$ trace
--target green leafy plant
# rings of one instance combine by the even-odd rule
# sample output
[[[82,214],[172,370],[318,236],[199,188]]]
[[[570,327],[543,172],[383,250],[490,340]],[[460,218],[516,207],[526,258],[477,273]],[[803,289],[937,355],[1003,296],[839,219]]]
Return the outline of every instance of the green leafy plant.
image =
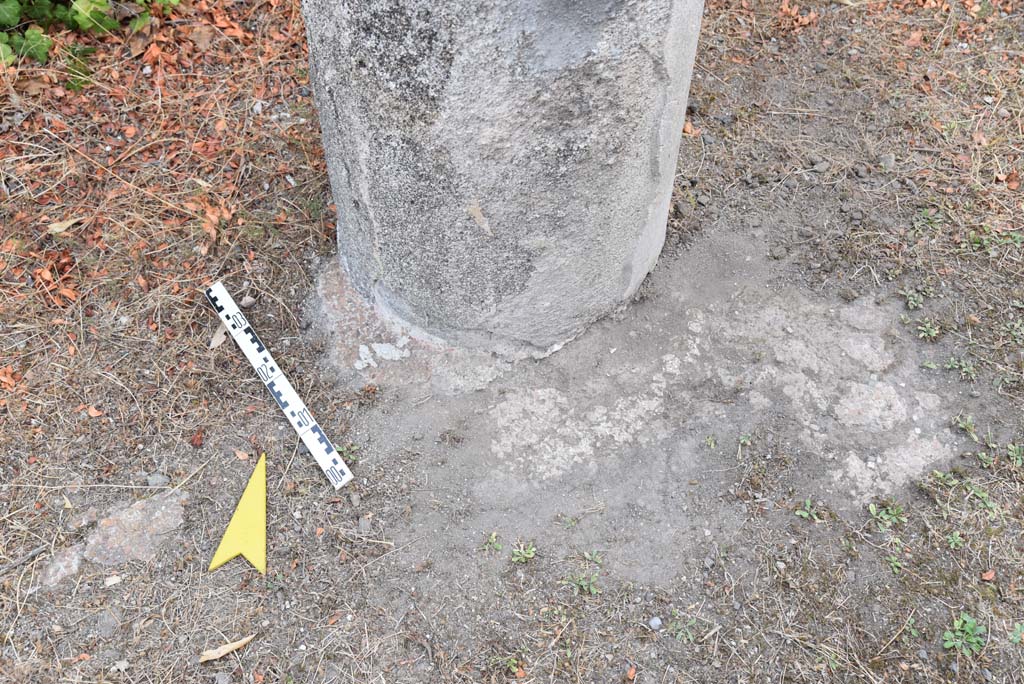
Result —
[[[980,441],[976,431],[976,427],[974,419],[972,415],[968,415],[964,416],[962,413],[953,418],[955,426],[964,432],[976,443]]]
[[[960,482],[952,473],[948,473],[937,470],[932,470],[932,477],[938,481],[941,484],[947,487],[954,487]]]
[[[599,552],[595,551],[589,552],[584,550],[583,556],[586,561],[594,563],[596,565],[601,566],[603,562],[603,557]]]
[[[950,357],[944,366],[948,370],[955,370],[959,371],[960,379],[963,380],[975,381],[977,377],[977,371],[973,363],[969,360],[965,358]]]
[[[497,669],[507,671],[513,675],[519,672],[520,668],[518,657],[514,655],[510,655],[506,656],[496,656],[491,658],[490,661],[491,667]]]
[[[917,324],[918,337],[930,341],[935,341],[939,336],[941,332],[941,327],[933,318],[926,318],[917,320]]]
[[[954,531],[945,537],[947,543],[952,550],[959,550],[964,546],[965,542],[959,531]]]
[[[960,616],[953,621],[952,629],[945,631],[943,635],[943,645],[946,650],[954,649],[963,655],[977,655],[985,645],[985,636],[986,628],[978,623],[972,616],[965,612],[961,612]]]
[[[924,300],[923,294],[915,288],[908,288],[898,292],[905,298],[905,302],[907,309],[912,310],[920,309],[923,304]]]
[[[895,555],[890,555],[885,558],[891,570],[895,574],[899,574],[903,568],[903,564],[901,560]]]
[[[884,502],[880,506],[873,503],[869,505],[868,509],[879,530],[885,530],[895,525],[906,523],[907,521],[903,507],[895,502]]]
[[[910,616],[906,621],[904,629],[901,635],[901,640],[904,645],[908,646],[912,644],[914,640],[920,638],[920,632],[916,627],[916,619]]]
[[[530,561],[536,556],[537,550],[533,542],[523,543],[520,541],[512,551],[512,563],[524,564]]]
[[[599,575],[598,571],[591,574],[584,573],[567,577],[561,583],[570,587],[575,595],[588,595],[595,596],[601,593],[601,589],[597,585]]]
[[[668,632],[678,641],[685,643],[692,643],[697,639],[692,629],[696,626],[697,620],[695,617],[682,615],[678,610],[674,609],[672,611],[673,619],[667,625]]]
[[[496,531],[492,531],[480,549],[486,551],[499,551],[504,547],[499,541],[498,533]]]
[[[110,33],[121,25],[110,0],[0,0],[0,65],[11,65],[20,57],[30,58],[41,63],[46,63],[54,42],[44,32],[52,26],[61,26],[81,32]],[[142,30],[151,20],[153,15],[167,15],[181,0],[141,0],[138,4],[143,10],[131,18],[129,25],[131,32]]]
[[[816,509],[813,504],[810,498],[809,498],[804,501],[800,507],[795,510],[795,515],[806,520],[812,520],[815,522],[820,522],[821,520]]]
[[[1009,638],[1010,642],[1016,645],[1020,645],[1024,640],[1024,623],[1017,623],[1014,625],[1014,629]]]
[[[1024,466],[1024,444],[1017,444],[1011,443],[1006,446],[1008,460],[1014,465],[1019,467]]]
[[[991,500],[990,495],[986,489],[967,482],[966,486],[969,494],[968,498],[975,498],[986,511],[988,515],[989,519],[995,519],[999,514],[999,509],[998,504]]]

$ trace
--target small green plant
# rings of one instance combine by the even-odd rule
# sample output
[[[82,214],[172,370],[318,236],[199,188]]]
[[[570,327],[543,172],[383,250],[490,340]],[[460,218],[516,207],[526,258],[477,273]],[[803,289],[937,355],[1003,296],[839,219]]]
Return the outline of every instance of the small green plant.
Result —
[[[935,341],[939,336],[941,332],[941,327],[933,318],[924,318],[917,321],[917,328],[919,338],[929,341]]]
[[[697,639],[692,629],[696,626],[697,620],[695,617],[682,615],[679,610],[673,609],[672,612],[673,619],[668,623],[667,628],[668,632],[678,641],[685,643],[692,643]]]
[[[523,543],[520,541],[512,551],[512,563],[525,564],[536,557],[537,550],[533,542]]]
[[[968,435],[976,443],[980,441],[976,431],[976,427],[974,419],[972,415],[965,416],[961,413],[954,417],[954,422],[955,426]]]
[[[992,467],[994,463],[994,457],[986,452],[980,451],[975,454],[982,468],[988,469]]]
[[[717,447],[717,441],[714,435],[708,435],[705,439],[705,444],[708,449],[713,450]]]
[[[975,498],[986,511],[988,515],[989,519],[995,519],[999,513],[999,508],[997,504],[991,500],[990,495],[986,489],[967,482],[966,486],[968,491],[968,498]]]
[[[889,566],[891,570],[894,574],[899,574],[903,568],[903,564],[901,560],[895,555],[889,555],[885,559]]]
[[[812,520],[815,522],[820,522],[821,520],[816,509],[813,504],[811,499],[807,498],[795,511],[795,515],[806,520]]]
[[[7,66],[14,63],[20,57],[27,57],[42,63],[47,61],[53,42],[44,32],[51,27],[64,27],[81,32],[109,33],[120,27],[120,19],[111,0],[0,0],[0,65]],[[130,21],[129,27],[132,32],[139,30],[149,23],[153,14],[167,15],[181,0],[141,0],[133,6],[140,10]]]
[[[1009,638],[1010,642],[1016,645],[1020,645],[1024,640],[1024,623],[1017,623],[1014,625],[1014,629]]]
[[[502,550],[503,546],[499,541],[499,537],[497,531],[492,531],[480,549],[488,552],[492,551],[496,552]]]
[[[595,551],[584,551],[583,556],[586,561],[593,563],[596,565],[601,566],[603,562],[603,557],[599,552]]]
[[[341,446],[335,445],[336,450],[345,461],[349,463],[354,463],[358,462],[360,458],[358,454],[360,447],[353,443],[349,442]]]
[[[490,663],[492,668],[506,671],[514,675],[518,673],[520,669],[518,657],[514,655],[509,655],[507,656],[495,656],[491,658]]]
[[[1005,322],[1002,327],[1005,333],[1007,333],[1013,340],[1016,345],[1020,346],[1024,346],[1024,319],[1019,319],[1008,322]]]
[[[1018,467],[1024,466],[1024,444],[1019,444],[1009,443],[1006,448],[1008,460],[1014,465]]]
[[[961,612],[960,616],[953,621],[952,629],[945,631],[943,635],[943,647],[948,650],[954,649],[963,655],[977,655],[985,645],[985,636],[986,628],[978,623],[972,616],[965,612]]]
[[[894,525],[902,524],[907,522],[904,510],[902,506],[894,502],[884,502],[881,506],[871,503],[868,509],[879,530],[885,530],[890,528]]]
[[[561,581],[562,584],[570,587],[575,595],[586,595],[595,596],[600,594],[601,590],[597,584],[599,576],[599,572],[589,574],[585,573],[577,575],[572,575]]]
[[[920,638],[920,632],[916,627],[916,621],[914,617],[909,617],[906,622],[901,636],[901,640],[905,646],[910,646],[913,642],[913,640]]]
[[[950,357],[944,366],[948,370],[957,370],[961,380],[970,381],[974,382],[977,378],[977,371],[973,363],[969,360],[965,358]]]
[[[945,538],[948,545],[951,550],[958,550],[964,547],[965,541],[959,531],[954,531],[949,534]]]
[[[937,470],[932,470],[932,477],[941,484],[947,487],[955,487],[960,481],[951,473],[944,472]]]
[[[916,289],[908,288],[898,292],[905,298],[905,302],[907,309],[912,310],[920,309],[923,304],[924,300],[923,294]]]

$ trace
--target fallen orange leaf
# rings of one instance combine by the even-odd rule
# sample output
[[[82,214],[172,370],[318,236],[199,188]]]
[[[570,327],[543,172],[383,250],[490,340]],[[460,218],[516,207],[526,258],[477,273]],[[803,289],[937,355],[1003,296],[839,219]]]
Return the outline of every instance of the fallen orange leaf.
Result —
[[[631,666],[627,672],[626,677],[628,681],[634,681],[636,676],[636,666]]]
[[[981,574],[981,580],[988,582],[993,581],[995,577],[995,569],[991,569]]]
[[[98,409],[93,406],[88,406],[87,412],[89,416],[95,418],[104,415],[103,411]]]

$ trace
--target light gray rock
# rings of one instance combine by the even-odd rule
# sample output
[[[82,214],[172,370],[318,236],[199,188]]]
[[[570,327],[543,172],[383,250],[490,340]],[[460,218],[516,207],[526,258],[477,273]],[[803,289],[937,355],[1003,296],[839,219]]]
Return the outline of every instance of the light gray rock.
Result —
[[[154,559],[160,547],[173,539],[171,533],[181,525],[183,520],[183,504],[188,498],[182,491],[171,491],[135,503],[117,511],[97,522],[96,528],[88,539],[84,553],[85,559],[105,565],[117,565],[130,560],[150,561]]]
[[[896,390],[890,383],[875,382],[871,384],[851,383],[846,393],[835,408],[836,417],[843,425],[862,427],[875,432],[880,432],[890,430],[907,419],[906,406]]]
[[[620,0],[602,4],[508,0],[433,2],[429,0],[371,0],[351,4],[336,0],[304,0],[314,89],[338,217],[339,251],[356,288],[392,318],[449,341],[517,355],[546,355],[634,294],[656,261],[662,247],[702,8],[702,0]]]
[[[657,616],[650,618],[648,624],[651,630],[657,631],[661,629],[663,624],[661,618]]]
[[[45,587],[53,586],[65,579],[78,573],[84,548],[83,544],[79,544],[56,552],[50,561],[43,570],[40,576],[40,584]]]

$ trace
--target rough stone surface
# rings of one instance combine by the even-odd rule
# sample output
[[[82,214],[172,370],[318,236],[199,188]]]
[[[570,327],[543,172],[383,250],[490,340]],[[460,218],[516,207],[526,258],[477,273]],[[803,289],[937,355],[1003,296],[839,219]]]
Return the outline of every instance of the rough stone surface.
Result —
[[[57,551],[43,570],[39,579],[41,585],[45,587],[53,586],[78,573],[80,568],[84,546],[79,544],[68,548]]]
[[[338,217],[339,248],[355,288],[392,318],[450,341],[519,355],[548,353],[632,295],[653,267],[661,250],[702,7],[701,0],[616,0],[604,3],[539,2],[535,0],[433,3],[426,0],[370,1],[304,0],[313,78]],[[372,368],[369,349],[360,363]]]
[[[91,561],[105,565],[117,565],[130,560],[150,561],[154,558],[161,545],[167,541],[167,535],[181,525],[183,518],[183,503],[188,499],[184,493],[174,491],[137,502],[98,521],[95,529],[88,539],[83,556]]]
[[[955,459],[960,442],[948,419],[959,411],[976,412],[982,400],[969,397],[972,387],[921,368],[921,343],[899,323],[903,305],[897,301],[822,299],[774,275],[779,263],[768,257],[767,234],[752,239],[746,232],[708,229],[683,255],[659,264],[642,301],[604,320],[544,361],[499,362],[492,355],[411,339],[407,357],[357,369],[359,346],[398,343],[347,288],[339,265],[324,273],[319,306],[310,313],[330,337],[329,351],[340,379],[355,390],[371,382],[384,390],[380,407],[353,422],[351,438],[379,452],[416,452],[425,493],[411,503],[411,517],[396,545],[445,532],[434,557],[438,581],[457,582],[469,571],[462,565],[445,566],[453,544],[472,554],[491,530],[506,539],[544,537],[548,545],[602,550],[602,573],[635,582],[668,582],[681,575],[695,548],[714,559],[748,517],[747,504],[730,494],[742,476],[736,464],[755,459],[769,470],[783,467],[794,490],[842,515],[863,516],[867,502],[888,495],[904,498],[914,479]],[[737,461],[738,441],[746,434],[751,440]],[[562,523],[566,517],[583,520],[570,528]]]

